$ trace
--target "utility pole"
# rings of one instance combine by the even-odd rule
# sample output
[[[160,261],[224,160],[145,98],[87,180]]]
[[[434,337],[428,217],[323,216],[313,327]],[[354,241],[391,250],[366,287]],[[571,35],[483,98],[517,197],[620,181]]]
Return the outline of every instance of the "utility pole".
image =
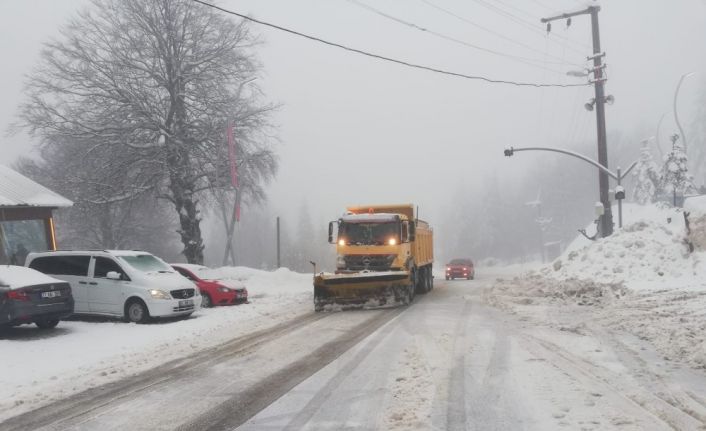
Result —
[[[601,52],[598,16],[601,6],[595,5],[580,11],[562,14],[557,16],[541,19],[541,23],[547,23],[547,31],[551,30],[550,22],[561,19],[566,19],[569,25],[573,16],[583,15],[591,15],[593,55],[587,59],[593,60],[593,70],[594,78],[593,82],[595,89],[595,107],[597,123],[598,163],[608,169],[608,158],[605,113],[605,97],[604,84],[606,80],[604,73],[605,65],[601,62],[605,54]],[[608,174],[599,170],[599,191],[600,201],[604,207],[604,214],[601,218],[601,232],[604,237],[613,234],[613,220],[609,192]]]
[[[281,268],[281,258],[280,249],[281,245],[280,238],[280,219],[279,215],[276,219],[276,248],[277,268]]]

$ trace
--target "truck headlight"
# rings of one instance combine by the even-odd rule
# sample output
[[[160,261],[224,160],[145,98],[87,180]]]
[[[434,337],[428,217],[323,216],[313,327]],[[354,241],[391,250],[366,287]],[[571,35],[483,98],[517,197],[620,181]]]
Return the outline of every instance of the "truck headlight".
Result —
[[[167,292],[162,290],[154,289],[148,291],[153,298],[158,299],[166,299],[164,300],[172,299],[171,295]]]

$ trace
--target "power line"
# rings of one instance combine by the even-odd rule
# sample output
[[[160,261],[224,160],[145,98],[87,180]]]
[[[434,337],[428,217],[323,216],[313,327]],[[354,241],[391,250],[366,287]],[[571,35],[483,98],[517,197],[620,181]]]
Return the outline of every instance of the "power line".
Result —
[[[578,84],[546,84],[495,79],[477,75],[470,75],[418,64],[405,61],[373,53],[330,41],[281,26],[254,18],[235,11],[229,10],[201,0],[191,0],[194,2],[220,11],[232,15],[237,16],[245,20],[269,27],[313,41],[376,59],[408,67],[461,78],[476,80],[480,80],[491,83],[503,84],[527,87],[576,87],[589,85],[588,83]]]
[[[584,66],[577,63],[572,63],[568,62],[564,59],[554,55],[549,54],[531,46],[481,25],[473,21],[450,10],[437,5],[428,0],[420,0],[427,5],[468,24],[508,41],[539,54],[548,56],[557,60],[562,60],[557,62],[545,62],[549,64],[560,64],[565,65],[567,64],[583,68]]]
[[[378,15],[398,23],[443,39],[449,41],[468,47],[495,55],[515,60],[527,65],[550,71],[557,74],[563,75],[563,72],[557,71],[535,63],[548,63],[540,59],[524,57],[505,53],[476,45],[447,35],[399,18],[384,12],[359,0],[346,0],[349,2]],[[566,64],[564,62],[553,64]]]
[[[529,18],[533,19],[537,18],[529,12],[525,11],[525,10],[511,4],[506,3],[502,0],[496,0],[494,1],[498,3],[505,6],[506,7],[514,10],[520,13]]]
[[[531,0],[531,1],[540,6],[546,9],[547,10],[554,10],[554,8],[552,8],[547,5],[543,3],[538,0]]]
[[[487,2],[483,0],[472,0],[480,5],[489,9],[499,14],[532,31],[538,34],[546,37],[544,32],[538,29],[535,24],[517,16],[512,13]],[[587,48],[587,45],[570,39],[555,33],[551,33],[549,34],[575,44],[583,48]],[[569,48],[583,56],[584,53],[573,48]],[[550,37],[549,40],[553,40]]]

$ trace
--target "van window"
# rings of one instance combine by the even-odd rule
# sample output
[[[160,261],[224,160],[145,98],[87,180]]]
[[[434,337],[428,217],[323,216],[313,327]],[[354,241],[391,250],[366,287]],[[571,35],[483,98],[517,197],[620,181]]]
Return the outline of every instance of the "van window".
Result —
[[[113,271],[118,273],[121,275],[121,279],[125,280],[128,279],[121,267],[117,263],[111,259],[104,257],[95,257],[94,274],[94,278],[107,278],[107,273]]]
[[[59,275],[86,276],[88,275],[90,256],[70,255],[45,256],[36,258],[30,263],[29,267],[46,274]]]

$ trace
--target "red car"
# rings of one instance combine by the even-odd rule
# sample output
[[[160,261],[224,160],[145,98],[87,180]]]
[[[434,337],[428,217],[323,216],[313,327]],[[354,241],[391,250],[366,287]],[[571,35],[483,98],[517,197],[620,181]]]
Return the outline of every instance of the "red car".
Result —
[[[229,285],[225,282],[217,278],[217,274],[211,269],[202,265],[186,264],[170,264],[174,269],[183,276],[194,282],[198,287],[202,296],[201,308],[207,308],[218,305],[242,304],[248,302],[248,290],[244,287],[237,287]]]
[[[475,278],[475,272],[474,265],[471,259],[454,259],[446,265],[446,280],[458,278],[464,278],[468,280],[471,280]]]

